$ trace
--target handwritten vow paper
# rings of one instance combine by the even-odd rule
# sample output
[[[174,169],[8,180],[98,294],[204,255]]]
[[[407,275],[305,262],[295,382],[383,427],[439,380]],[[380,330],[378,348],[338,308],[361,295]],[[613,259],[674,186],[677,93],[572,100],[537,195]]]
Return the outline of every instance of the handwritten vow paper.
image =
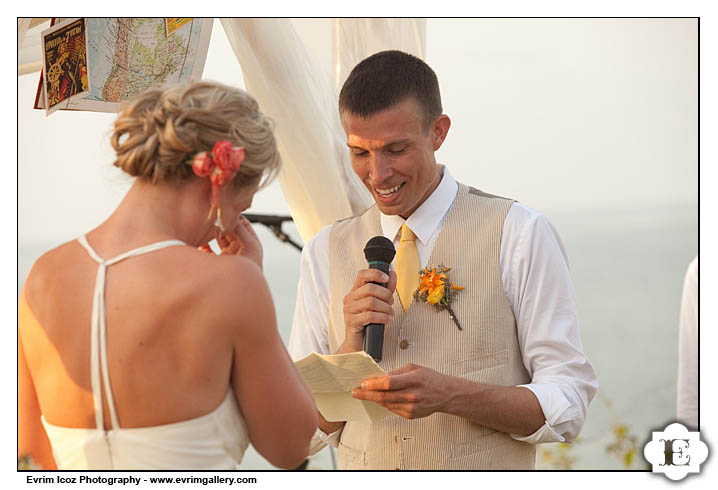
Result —
[[[327,355],[313,353],[294,363],[312,392],[318,409],[324,418],[329,421],[356,421],[370,423],[377,421],[391,414],[389,410],[373,402],[355,399],[351,395],[351,390],[360,386],[361,382],[365,379],[385,376],[384,372],[369,355],[361,351],[347,354]]]

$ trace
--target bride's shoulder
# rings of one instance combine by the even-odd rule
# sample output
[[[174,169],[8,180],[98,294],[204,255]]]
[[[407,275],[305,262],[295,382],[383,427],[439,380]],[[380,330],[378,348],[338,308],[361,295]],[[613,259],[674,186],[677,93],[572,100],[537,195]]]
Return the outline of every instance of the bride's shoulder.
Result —
[[[191,305],[191,314],[201,318],[203,324],[225,325],[227,332],[246,331],[255,322],[247,319],[263,322],[273,320],[274,310],[270,291],[261,269],[249,259],[239,256],[215,256],[201,252],[199,256],[193,255],[188,258],[185,271],[176,276],[182,283],[179,296],[173,298],[183,305]]]
[[[186,277],[186,285],[197,293],[206,295],[218,302],[223,301],[233,303],[241,302],[245,298],[268,291],[266,281],[259,266],[249,259],[241,256],[225,255],[215,255],[198,251],[189,251],[186,256],[186,260],[177,265],[184,269],[179,271],[179,277]]]
[[[26,292],[34,290],[45,290],[50,282],[54,282],[60,277],[67,276],[64,271],[68,270],[77,271],[80,247],[76,240],[62,244],[47,251],[37,258],[31,267],[24,284]]]

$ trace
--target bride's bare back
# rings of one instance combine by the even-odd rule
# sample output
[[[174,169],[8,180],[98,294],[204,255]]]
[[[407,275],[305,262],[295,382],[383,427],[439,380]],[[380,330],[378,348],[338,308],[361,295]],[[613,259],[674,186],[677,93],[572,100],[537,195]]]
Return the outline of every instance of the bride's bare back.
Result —
[[[112,388],[121,427],[145,427],[186,420],[208,413],[220,404],[227,392],[233,355],[232,326],[221,318],[227,316],[213,296],[217,284],[215,270],[230,261],[242,260],[235,257],[213,257],[188,247],[171,247],[128,259],[108,267],[105,293],[108,363]],[[90,324],[93,293],[98,265],[75,240],[50,252],[35,266],[26,286],[26,301],[41,328],[21,333],[43,415],[50,424],[68,427],[95,427],[90,381]],[[105,428],[109,428],[109,416],[105,407]],[[113,258],[97,249],[103,259]],[[240,289],[236,294],[239,303],[242,293]]]

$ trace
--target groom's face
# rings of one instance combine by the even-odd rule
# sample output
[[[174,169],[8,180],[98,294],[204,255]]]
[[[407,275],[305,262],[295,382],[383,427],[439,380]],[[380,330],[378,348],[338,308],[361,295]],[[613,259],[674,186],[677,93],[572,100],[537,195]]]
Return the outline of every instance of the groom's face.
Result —
[[[416,101],[410,98],[378,113],[365,118],[347,113],[342,113],[342,124],[347,135],[353,169],[371,193],[380,210],[386,215],[399,215],[407,219],[434,190],[440,181],[440,173],[434,157],[434,152],[443,141],[443,135],[437,145],[435,122],[426,130],[422,111]]]

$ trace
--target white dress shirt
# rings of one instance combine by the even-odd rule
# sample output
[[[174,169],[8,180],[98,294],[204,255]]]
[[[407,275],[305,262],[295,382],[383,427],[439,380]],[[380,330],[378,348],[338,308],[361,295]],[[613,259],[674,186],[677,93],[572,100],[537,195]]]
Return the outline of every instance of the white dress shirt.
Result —
[[[677,395],[677,420],[690,429],[697,430],[698,426],[698,281],[698,256],[690,264],[685,275],[682,297],[679,326],[679,349]]]
[[[597,391],[598,383],[592,367],[582,350],[576,305],[566,252],[556,231],[545,216],[520,203],[513,203],[505,219],[501,241],[499,269],[504,290],[516,319],[518,339],[524,365],[531,378],[531,384],[523,385],[536,395],[546,419],[545,425],[527,437],[511,435],[514,439],[534,444],[546,442],[569,442],[575,440],[583,425],[589,403]],[[309,241],[302,251],[296,305],[288,349],[293,359],[298,360],[313,352],[329,354],[328,333],[329,291],[330,287],[329,244],[331,224]],[[442,180],[435,190],[405,222],[417,236],[416,241],[421,267],[425,266],[450,208],[457,194],[458,185],[445,167]],[[382,215],[381,224],[384,236],[398,244],[400,236],[399,230],[405,220],[397,215]],[[319,430],[318,434],[323,441],[336,446],[340,430],[328,437]]]

